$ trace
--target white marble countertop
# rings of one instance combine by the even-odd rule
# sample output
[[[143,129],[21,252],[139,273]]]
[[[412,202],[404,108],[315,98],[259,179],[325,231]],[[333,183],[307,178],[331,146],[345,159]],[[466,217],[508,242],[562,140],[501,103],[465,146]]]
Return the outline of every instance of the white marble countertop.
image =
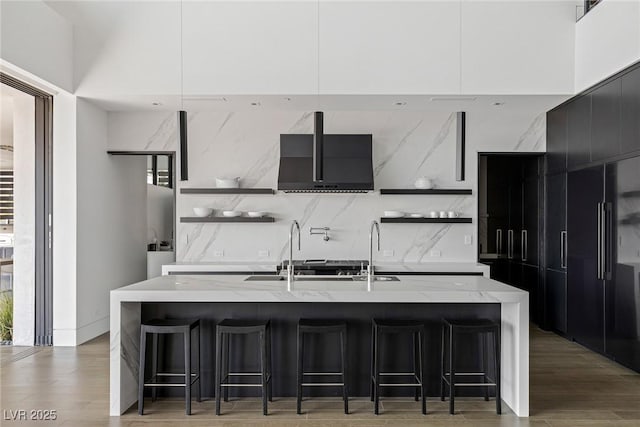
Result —
[[[240,261],[238,262],[176,262],[163,265],[162,270],[162,274],[167,275],[170,271],[174,274],[182,272],[189,273],[241,272],[276,272],[278,264],[271,262],[258,262]],[[475,262],[440,262],[418,263],[394,263],[374,262],[375,269],[380,272],[417,273],[453,273],[460,272],[464,273],[473,272],[479,272],[489,277],[489,266]]]
[[[368,292],[366,282],[315,280],[311,281],[301,280],[294,282],[292,290],[288,292],[286,281],[245,281],[246,275],[196,275],[192,276],[172,275],[163,276],[140,282],[111,291],[112,302],[118,301],[159,302],[167,301],[184,302],[210,301],[223,302],[411,302],[428,303],[433,302],[494,303],[519,301],[528,297],[527,292],[482,276],[398,276],[399,281],[387,282],[378,281],[373,284],[372,290]]]

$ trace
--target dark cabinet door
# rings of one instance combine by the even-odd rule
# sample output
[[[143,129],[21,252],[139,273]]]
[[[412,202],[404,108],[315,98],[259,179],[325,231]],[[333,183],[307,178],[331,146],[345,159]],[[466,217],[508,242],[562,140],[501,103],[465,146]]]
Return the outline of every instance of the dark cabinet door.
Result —
[[[538,223],[540,216],[538,199],[539,197],[539,180],[538,176],[527,176],[523,184],[523,221],[521,235],[521,259],[523,263],[531,265],[539,265],[538,247],[539,233]]]
[[[567,107],[563,106],[547,113],[547,143],[546,166],[546,174],[555,173],[565,171],[567,166]]]
[[[566,274],[565,272],[546,269],[545,276],[545,312],[548,328],[559,331],[563,333],[567,333],[567,291]]]
[[[590,137],[591,129],[590,125],[591,113],[591,99],[590,95],[584,95],[567,104],[567,130],[568,152],[567,162],[568,168],[572,168],[590,163]]]
[[[546,176],[545,223],[545,259],[546,267],[559,271],[566,271],[566,212],[567,204],[566,197],[567,175],[565,172],[560,174],[550,175]]]
[[[599,255],[599,205],[604,201],[604,167],[598,166],[568,173],[567,207],[568,257],[567,277],[568,281],[568,334],[581,344],[598,352],[604,352],[604,282],[598,278]]]
[[[621,153],[625,154],[640,150],[640,67],[620,77],[622,94],[621,101]]]
[[[640,264],[637,253],[640,249],[640,216],[638,212],[640,207],[640,156],[606,165],[606,194],[607,209],[606,226],[606,252],[605,272],[608,279],[605,286],[606,290],[605,322],[606,328],[605,352],[618,362],[640,372]]]
[[[621,79],[616,79],[598,88],[591,93],[591,161],[605,160],[611,158],[620,154],[620,112],[621,90]]]
[[[540,299],[543,294],[540,290],[540,280],[539,267],[523,264],[521,273],[522,289],[529,291],[530,318],[533,323],[540,324],[542,317],[541,313],[544,307]]]
[[[518,156],[511,157],[508,171],[509,217],[509,224],[507,234],[507,256],[510,260],[520,262],[522,254],[521,241],[521,233],[523,222],[523,160]]]

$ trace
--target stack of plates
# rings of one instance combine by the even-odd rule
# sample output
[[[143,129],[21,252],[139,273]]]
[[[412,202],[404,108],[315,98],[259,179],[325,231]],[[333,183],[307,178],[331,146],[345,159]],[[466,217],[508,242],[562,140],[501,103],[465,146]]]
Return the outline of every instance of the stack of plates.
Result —
[[[387,218],[401,218],[405,216],[405,213],[400,211],[384,211],[384,217]]]

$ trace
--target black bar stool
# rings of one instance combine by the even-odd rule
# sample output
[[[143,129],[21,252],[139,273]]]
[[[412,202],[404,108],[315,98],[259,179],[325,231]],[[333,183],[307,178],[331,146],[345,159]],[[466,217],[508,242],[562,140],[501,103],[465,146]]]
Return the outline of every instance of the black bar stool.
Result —
[[[298,357],[297,368],[297,414],[301,414],[301,407],[303,387],[318,386],[327,386],[342,387],[344,406],[344,413],[348,415],[348,395],[347,372],[347,356],[346,352],[347,328],[346,321],[336,320],[306,319],[300,319],[297,328],[297,353]],[[304,334],[329,334],[336,333],[340,334],[341,372],[304,372],[303,364],[304,356]],[[304,382],[304,376],[341,376],[341,382]]]
[[[144,387],[152,387],[152,400],[156,399],[156,391],[158,387],[185,387],[185,395],[186,414],[191,415],[191,388],[196,381],[198,382],[197,395],[197,401],[201,402],[200,361],[200,320],[156,319],[141,324],[139,371],[138,398],[138,414],[143,416],[144,402]],[[158,344],[158,338],[159,334],[184,334],[184,364],[185,368],[183,373],[177,373],[157,372]],[[152,358],[152,375],[150,379],[145,381],[146,349],[146,341],[148,333],[152,334],[153,341]],[[196,373],[191,373],[191,332],[198,327],[197,337],[195,341],[197,345],[197,353]],[[180,378],[182,383],[171,382],[171,378]]]
[[[495,387],[496,393],[496,413],[501,415],[500,372],[500,323],[486,319],[477,319],[459,320],[443,319],[442,334],[441,365],[441,400],[445,401],[445,382],[448,386],[450,402],[449,409],[450,414],[454,415],[455,388],[468,386],[485,387],[485,401],[489,401],[489,387]],[[481,336],[481,348],[482,372],[457,372],[455,366],[457,340],[461,337],[471,335]],[[494,366],[494,380],[490,379],[488,375],[487,341],[490,334],[493,338],[494,350],[493,358]],[[481,377],[482,382],[473,382],[461,383],[457,382],[457,376]],[[445,364],[447,353],[447,341],[448,343],[448,359],[449,373],[445,369]]]
[[[426,388],[424,380],[423,358],[424,356],[423,350],[425,337],[425,328],[424,323],[414,320],[387,320],[373,319],[372,324],[372,352],[371,375],[371,385],[370,396],[372,401],[374,401],[374,414],[379,415],[379,403],[380,387],[415,387],[415,400],[418,401],[420,394],[422,401],[422,414],[426,415]],[[380,372],[381,366],[380,359],[381,339],[383,335],[398,334],[406,334],[411,332],[413,340],[413,372]],[[411,377],[410,382],[399,383],[389,382],[382,382],[381,377]]]
[[[272,401],[271,379],[272,381],[270,321],[260,321],[225,319],[216,326],[216,370],[215,375],[216,415],[220,415],[221,398],[224,390],[224,400],[228,402],[228,387],[262,387],[263,415],[267,415],[267,400]],[[229,372],[229,343],[231,335],[245,335],[247,334],[258,334],[259,340],[261,371],[257,373],[249,372]],[[261,376],[261,383],[231,383],[230,378],[241,376]]]

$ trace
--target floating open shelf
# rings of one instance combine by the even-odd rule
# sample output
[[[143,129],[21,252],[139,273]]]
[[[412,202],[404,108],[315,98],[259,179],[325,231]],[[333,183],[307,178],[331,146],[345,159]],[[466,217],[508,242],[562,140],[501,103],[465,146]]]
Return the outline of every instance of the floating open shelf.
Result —
[[[271,223],[275,222],[275,218],[267,216],[254,218],[250,217],[224,217],[214,216],[212,217],[181,217],[179,222],[186,223]]]
[[[380,194],[383,195],[471,195],[473,190],[469,189],[380,189]]]
[[[381,223],[472,223],[472,218],[411,218],[407,217],[395,218],[389,218],[381,217]]]
[[[183,194],[218,194],[222,195],[233,194],[275,194],[275,190],[268,188],[181,188],[180,193]]]

